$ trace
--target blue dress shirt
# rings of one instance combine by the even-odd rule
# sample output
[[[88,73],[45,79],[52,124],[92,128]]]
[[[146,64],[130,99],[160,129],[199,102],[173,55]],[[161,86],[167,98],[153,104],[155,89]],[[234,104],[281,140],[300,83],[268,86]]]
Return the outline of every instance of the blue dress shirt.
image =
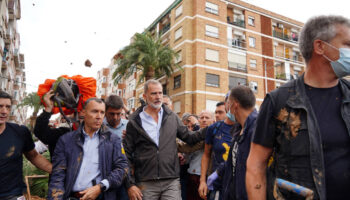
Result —
[[[99,130],[95,132],[91,138],[90,137],[84,130],[84,128],[82,128],[84,137],[83,152],[83,156],[81,165],[77,178],[73,187],[73,191],[76,192],[82,191],[88,188],[93,186],[92,181],[96,179],[96,183],[100,183],[101,182],[105,185],[108,190],[109,187],[109,183],[107,179],[101,180],[102,179],[100,170],[99,165],[99,153],[98,149],[99,143],[99,136],[98,132]]]
[[[121,140],[122,138],[122,134],[123,130],[126,130],[126,125],[127,127],[128,120],[124,119],[121,119],[121,120],[117,127],[115,128],[109,125],[106,119],[104,119],[104,124],[110,129],[111,133],[116,134]]]
[[[141,121],[143,129],[144,129],[151,139],[155,142],[158,147],[159,145],[159,131],[161,127],[162,118],[163,114],[163,110],[162,106],[160,110],[158,113],[158,123],[147,113],[145,112],[145,108],[147,107],[144,107],[142,112],[140,114]]]

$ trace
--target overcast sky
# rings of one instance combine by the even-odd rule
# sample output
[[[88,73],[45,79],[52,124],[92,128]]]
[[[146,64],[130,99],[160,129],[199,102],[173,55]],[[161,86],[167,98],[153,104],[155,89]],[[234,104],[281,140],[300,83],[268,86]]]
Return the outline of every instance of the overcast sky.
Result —
[[[136,32],[141,32],[157,18],[174,0],[21,0],[22,17],[18,24],[21,41],[21,45],[20,50],[25,56],[27,92],[36,91],[39,84],[44,82],[45,78],[51,78],[55,79],[59,76],[64,74],[73,75],[80,74],[84,76],[91,76],[95,77],[98,70],[109,65],[111,59],[116,52],[129,43],[131,36]],[[296,0],[292,1],[272,0],[244,0],[247,2],[288,17],[304,22],[311,16],[322,14],[339,14],[350,18],[350,12],[347,11],[350,5],[349,1],[343,0],[322,1],[310,0]],[[84,60],[89,59],[93,64],[91,68],[84,67]]]

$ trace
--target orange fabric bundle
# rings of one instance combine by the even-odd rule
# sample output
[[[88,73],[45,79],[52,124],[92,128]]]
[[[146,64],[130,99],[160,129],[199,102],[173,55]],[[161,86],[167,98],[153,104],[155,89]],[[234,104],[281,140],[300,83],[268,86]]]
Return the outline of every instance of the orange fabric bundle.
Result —
[[[82,106],[85,101],[90,98],[95,97],[96,91],[96,80],[92,77],[84,77],[80,75],[77,75],[70,77],[66,75],[63,75],[59,77],[62,77],[67,79],[71,79],[75,81],[79,89],[79,93],[82,95],[79,98],[78,108],[77,109],[79,113],[82,108]],[[41,100],[44,105],[45,105],[43,99],[44,94],[48,92],[49,91],[56,80],[52,79],[46,79],[44,83],[39,85],[38,91],[37,93]],[[74,110],[65,108],[66,107],[62,107],[63,112],[67,115],[70,114],[74,113]],[[58,107],[54,107],[52,113],[54,114],[59,113],[59,109]]]

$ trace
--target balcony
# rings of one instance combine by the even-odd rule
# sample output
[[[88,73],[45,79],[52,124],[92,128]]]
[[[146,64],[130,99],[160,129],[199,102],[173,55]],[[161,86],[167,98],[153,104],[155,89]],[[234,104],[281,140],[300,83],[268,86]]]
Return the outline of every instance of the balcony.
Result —
[[[293,42],[297,43],[298,41],[298,35],[296,33],[288,34],[284,34],[283,32],[279,31],[273,30],[273,36],[277,38],[279,38],[284,40]]]
[[[233,48],[244,49],[246,49],[246,41],[245,41],[241,39],[228,39],[228,45]]]
[[[236,26],[238,26],[244,28],[245,28],[245,21],[240,19],[235,19],[232,24]]]
[[[229,69],[234,71],[245,72],[245,73],[247,72],[247,68],[246,65],[238,63],[232,62],[229,61],[228,63],[228,67]]]
[[[170,23],[166,24],[159,32],[159,34],[160,36],[167,32],[170,28]]]
[[[286,75],[286,73],[276,73],[275,76],[276,79],[285,80],[287,80]]]

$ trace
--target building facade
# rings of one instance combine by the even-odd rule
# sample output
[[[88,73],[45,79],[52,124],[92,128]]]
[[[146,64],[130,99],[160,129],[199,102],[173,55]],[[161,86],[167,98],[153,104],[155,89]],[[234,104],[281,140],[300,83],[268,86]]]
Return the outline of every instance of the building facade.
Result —
[[[297,21],[244,2],[237,0],[177,0],[166,10],[147,28],[151,33],[160,35],[165,45],[170,45],[180,56],[176,62],[184,69],[175,71],[171,77],[164,77],[159,79],[163,86],[164,92],[172,98],[175,112],[179,114],[186,112],[199,114],[203,109],[214,110],[217,102],[222,101],[230,88],[239,85],[249,86],[255,93],[257,100],[257,108],[259,108],[266,94],[291,79],[296,78],[303,73],[305,66],[298,48],[298,35],[304,23]],[[132,98],[137,99],[142,96],[143,88],[141,83],[136,88]],[[135,107],[139,106],[138,101],[133,101]],[[135,79],[137,83],[137,75]]]
[[[125,98],[125,84],[123,80],[122,82],[118,84],[114,84],[114,80],[112,78],[113,73],[115,70],[117,66],[114,62],[114,59],[112,59],[110,64],[107,68],[103,68],[97,72],[97,76],[96,83],[97,83],[96,96],[100,98],[106,99],[109,95],[114,94],[119,96],[123,98],[124,99],[124,103],[126,103]]]
[[[27,116],[27,109],[23,107],[18,108],[17,106],[22,100],[26,94],[26,87],[25,83],[26,79],[25,70],[24,55],[20,53],[20,35],[17,28],[17,20],[20,20],[21,14],[20,0],[0,0],[0,17],[1,15],[0,24],[0,52],[2,60],[1,68],[0,81],[0,90],[5,91],[10,94],[13,98],[12,109],[9,120],[20,124],[24,124]]]

